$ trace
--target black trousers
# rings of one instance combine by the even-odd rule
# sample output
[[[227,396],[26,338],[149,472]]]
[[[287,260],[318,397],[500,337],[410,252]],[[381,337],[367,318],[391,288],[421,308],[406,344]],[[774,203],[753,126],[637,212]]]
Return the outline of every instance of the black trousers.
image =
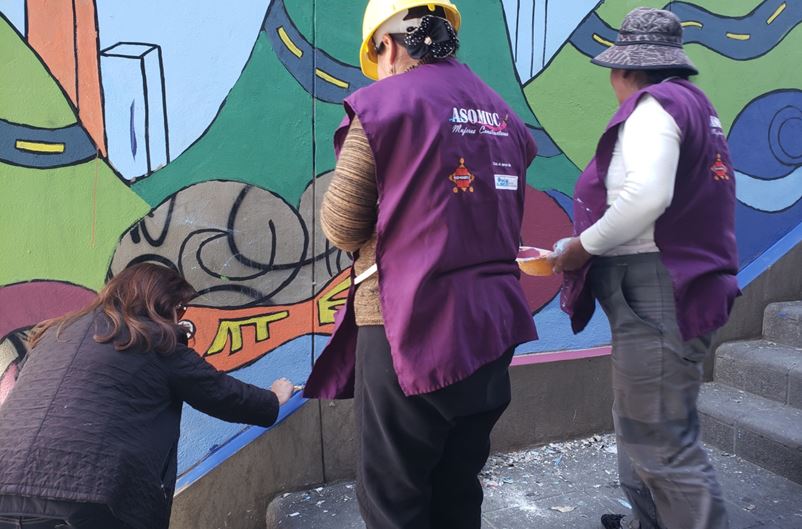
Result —
[[[14,496],[0,496],[0,529],[127,529],[125,525],[115,518],[107,506],[98,504],[49,500],[42,498]]]
[[[478,476],[489,455],[491,430],[510,402],[510,383],[508,371],[513,351],[509,351],[501,358],[485,366],[463,381],[429,394],[408,397],[403,394],[393,367],[389,344],[382,326],[360,327],[357,348],[355,410],[357,429],[357,495],[362,516],[368,529],[480,529],[481,523],[482,490]]]

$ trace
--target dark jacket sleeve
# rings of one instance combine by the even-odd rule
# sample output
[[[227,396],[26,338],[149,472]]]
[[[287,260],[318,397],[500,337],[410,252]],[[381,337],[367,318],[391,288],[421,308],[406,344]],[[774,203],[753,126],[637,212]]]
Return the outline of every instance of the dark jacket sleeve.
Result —
[[[277,419],[279,408],[277,396],[271,391],[242,382],[218,370],[203,359],[192,349],[179,345],[174,352],[164,357],[168,365],[171,389],[176,396],[197,410],[225,421],[250,424],[266,427],[272,425]]]

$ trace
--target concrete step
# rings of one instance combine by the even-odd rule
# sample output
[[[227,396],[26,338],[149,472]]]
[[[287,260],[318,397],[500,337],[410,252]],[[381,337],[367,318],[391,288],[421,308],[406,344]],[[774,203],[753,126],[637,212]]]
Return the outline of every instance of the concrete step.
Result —
[[[703,385],[699,401],[699,410],[705,441],[798,483],[802,483],[802,410],[719,383],[715,382]]]
[[[765,338],[770,341],[795,347],[802,347],[802,301],[774,303],[768,305],[764,313],[764,321],[763,326]]]
[[[802,409],[802,349],[774,343],[766,340],[755,341],[729,342],[721,345],[716,352],[715,365],[715,381],[785,404]]]

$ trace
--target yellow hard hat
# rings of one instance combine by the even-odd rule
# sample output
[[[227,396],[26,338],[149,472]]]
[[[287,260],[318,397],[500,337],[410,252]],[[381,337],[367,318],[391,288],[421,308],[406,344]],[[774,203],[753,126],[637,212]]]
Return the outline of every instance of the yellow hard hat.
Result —
[[[363,40],[360,52],[360,63],[363,74],[371,79],[376,80],[378,76],[377,58],[372,40],[374,33],[387,21],[396,15],[411,8],[427,6],[431,12],[441,6],[445,11],[447,18],[456,31],[460,30],[461,16],[456,6],[449,0],[428,1],[418,0],[370,0],[365,11],[363,22]]]

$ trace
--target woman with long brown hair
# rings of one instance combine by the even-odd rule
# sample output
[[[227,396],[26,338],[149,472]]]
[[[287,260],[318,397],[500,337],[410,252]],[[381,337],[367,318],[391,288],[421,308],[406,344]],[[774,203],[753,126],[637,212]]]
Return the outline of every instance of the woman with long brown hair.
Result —
[[[177,324],[195,291],[177,272],[159,265],[144,263],[132,266],[110,280],[94,302],[79,311],[38,325],[30,334],[31,349],[15,387],[0,409],[0,528],[157,529],[168,527],[177,467],[177,446],[183,402],[222,420],[265,426],[275,423],[280,406],[292,395],[293,384],[284,378],[273,383],[270,391],[246,384],[216,370],[186,345],[186,332]]]

